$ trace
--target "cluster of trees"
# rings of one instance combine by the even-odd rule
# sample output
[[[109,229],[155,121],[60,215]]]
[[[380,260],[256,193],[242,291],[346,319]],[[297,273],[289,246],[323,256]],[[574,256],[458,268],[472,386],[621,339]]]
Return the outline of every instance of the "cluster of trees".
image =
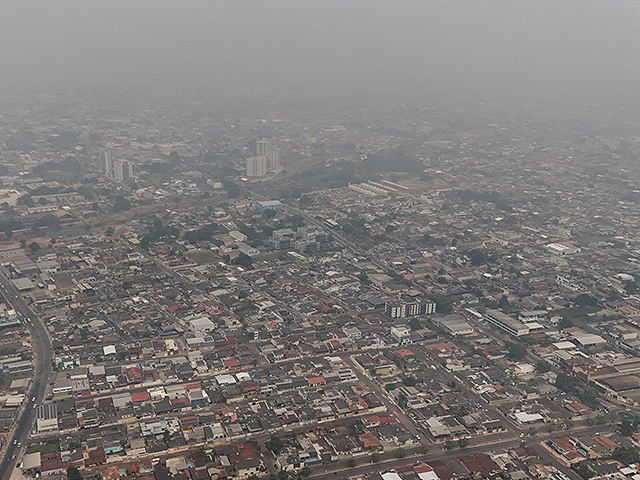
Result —
[[[149,230],[147,234],[141,240],[139,246],[144,249],[148,248],[151,243],[159,240],[163,238],[176,238],[179,236],[179,232],[176,227],[164,226],[162,222],[159,218],[155,218],[152,226]]]
[[[545,360],[539,360],[536,364],[535,366],[537,371],[541,373],[545,373],[550,371],[551,369],[551,364]]]
[[[470,190],[463,189],[456,192],[460,198],[462,200],[466,202],[475,201],[491,202],[495,204],[496,208],[508,212],[512,212],[513,208],[505,198],[499,192],[477,192]]]
[[[230,255],[224,255],[222,258],[225,263],[230,264],[237,265],[241,266],[247,270],[252,269],[252,258],[249,256],[241,252],[235,259],[231,260]]]
[[[632,436],[637,432],[640,425],[640,417],[633,415],[625,415],[622,419],[620,424],[618,425],[619,431],[623,436]]]
[[[487,259],[486,255],[482,250],[478,249],[471,249],[467,254],[469,257],[472,265],[482,265],[486,263]]]
[[[83,478],[81,473],[78,468],[73,466],[69,466],[67,469],[67,479],[70,480],[82,480]]]
[[[386,172],[390,171],[399,172],[421,172],[424,168],[424,164],[417,158],[409,155],[401,149],[393,149],[385,154],[371,154],[366,156],[361,162],[363,167],[369,171],[376,172]]]
[[[235,198],[239,196],[240,196],[240,189],[237,184],[232,181],[228,181],[224,182],[224,187],[227,192],[228,197],[231,198]]]
[[[3,231],[8,237],[12,236],[13,231],[23,229],[24,227],[22,223],[18,220],[9,219],[11,220],[6,220],[0,221],[0,231]]]
[[[504,343],[508,351],[508,356],[514,360],[521,361],[525,359],[527,355],[527,351],[525,347],[519,343],[515,342],[508,341]]]
[[[597,307],[598,305],[598,300],[594,297],[588,293],[584,293],[579,295],[574,299],[574,303],[582,307],[590,306],[593,307]]]
[[[451,313],[453,309],[453,302],[448,298],[440,294],[431,293],[428,298],[436,303],[436,313],[446,314]]]
[[[114,204],[112,208],[115,213],[122,211],[130,210],[132,208],[132,204],[125,198],[121,195],[116,195],[114,199]]]
[[[571,467],[582,479],[587,480],[592,477],[595,473],[588,465],[587,461],[583,461],[572,465]]]
[[[81,171],[82,167],[78,161],[75,157],[70,155],[61,161],[49,161],[39,164],[32,169],[33,173],[40,174],[51,171],[77,172]]]
[[[594,388],[587,388],[582,391],[579,397],[581,402],[586,405],[592,408],[600,408],[600,403],[598,399],[600,393]]]
[[[206,241],[211,240],[212,236],[216,234],[220,233],[220,229],[219,225],[214,222],[212,224],[205,225],[198,229],[193,231],[186,232],[183,237],[185,241],[193,244],[202,241]]]
[[[278,454],[283,447],[284,446],[284,442],[282,440],[279,436],[275,434],[271,434],[270,439],[265,442],[265,447],[269,450],[276,454]]]
[[[157,161],[141,166],[150,173],[153,174],[167,175],[173,173],[175,169],[175,165],[169,162],[160,162]]]
[[[577,378],[571,375],[564,373],[559,373],[555,381],[555,386],[562,391],[568,393],[573,391],[581,385],[581,381]]]
[[[624,446],[618,447],[612,452],[611,457],[619,461],[624,465],[628,465],[640,462],[640,454],[637,449],[632,446]]]
[[[449,440],[445,441],[444,446],[445,450],[450,450],[457,447],[458,448],[463,448],[469,445],[470,443],[469,439],[463,438],[457,441],[451,440]]]

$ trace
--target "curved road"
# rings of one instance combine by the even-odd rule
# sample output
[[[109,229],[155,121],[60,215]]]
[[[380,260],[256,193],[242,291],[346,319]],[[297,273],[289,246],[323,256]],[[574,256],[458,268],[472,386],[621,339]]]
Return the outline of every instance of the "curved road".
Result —
[[[8,302],[12,304],[15,310],[19,312],[21,321],[28,327],[31,335],[32,347],[34,354],[34,373],[28,394],[28,398],[18,412],[16,425],[10,435],[7,437],[2,459],[0,463],[0,480],[8,480],[11,476],[14,466],[19,459],[21,449],[14,445],[14,440],[25,445],[36,417],[36,409],[32,407],[42,402],[48,382],[52,374],[53,351],[51,341],[46,328],[38,317],[24,301],[19,293],[7,277],[3,269],[0,269],[0,287]],[[12,460],[13,454],[17,458]],[[31,400],[35,396],[35,401]]]

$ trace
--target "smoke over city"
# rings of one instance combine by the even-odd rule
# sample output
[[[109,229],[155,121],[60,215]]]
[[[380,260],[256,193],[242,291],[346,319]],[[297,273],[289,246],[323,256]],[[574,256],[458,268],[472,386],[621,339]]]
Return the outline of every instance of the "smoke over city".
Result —
[[[5,2],[0,23],[0,91],[57,91],[81,88],[90,90],[163,87],[235,94],[265,92],[328,95],[337,94],[428,92],[460,95],[522,96],[635,95],[640,66],[637,46],[640,42],[640,10],[635,2],[558,1],[506,1],[494,0],[475,2],[416,1],[386,2],[342,1],[206,2],[137,1],[81,2],[65,0],[45,3]]]

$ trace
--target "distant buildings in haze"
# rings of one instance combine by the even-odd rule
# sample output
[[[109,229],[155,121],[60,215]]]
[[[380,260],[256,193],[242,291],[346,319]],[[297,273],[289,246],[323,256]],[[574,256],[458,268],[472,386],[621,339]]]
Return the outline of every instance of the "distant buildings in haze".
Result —
[[[267,172],[275,174],[279,172],[282,168],[280,161],[280,149],[272,145],[270,140],[261,139],[256,142],[256,156],[254,157],[247,158],[246,163],[246,173],[248,178],[259,178],[267,176]]]
[[[129,160],[114,160],[113,157],[112,152],[108,150],[101,150],[99,156],[99,166],[100,172],[104,173],[108,177],[117,181],[125,181],[133,177],[134,172],[133,165]]]

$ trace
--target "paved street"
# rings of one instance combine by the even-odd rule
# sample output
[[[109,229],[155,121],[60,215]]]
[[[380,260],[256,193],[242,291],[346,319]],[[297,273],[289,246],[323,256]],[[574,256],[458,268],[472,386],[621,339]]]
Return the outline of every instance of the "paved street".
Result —
[[[36,417],[36,410],[32,405],[41,403],[44,397],[46,388],[52,375],[53,351],[50,338],[46,328],[38,317],[26,303],[7,277],[4,271],[0,269],[0,283],[3,293],[21,316],[30,332],[35,355],[33,368],[34,374],[28,395],[29,399],[19,412],[16,424],[12,432],[8,435],[3,457],[0,463],[1,480],[9,480],[14,466],[20,458],[20,450],[14,442],[25,444]],[[12,455],[17,456],[13,461]],[[30,400],[35,396],[35,401]]]
[[[490,451],[502,451],[519,446],[522,440],[517,436],[511,433],[503,433],[502,437],[489,441],[482,437],[475,437],[472,441],[472,445],[465,448],[444,451],[442,444],[431,444],[429,453],[422,455],[410,455],[401,459],[396,458],[393,452],[389,452],[382,455],[382,461],[377,463],[371,463],[369,455],[363,456],[357,460],[359,465],[353,468],[346,466],[347,458],[340,460],[329,468],[313,470],[313,472],[308,478],[343,478],[388,470],[415,463],[419,461],[426,462],[437,460],[448,461],[455,457],[480,453],[486,453]],[[551,432],[529,437],[525,437],[526,445],[533,447],[543,460],[551,461],[551,456],[537,444],[543,440],[560,436],[567,435],[567,432]],[[576,427],[571,430],[572,434],[587,435],[592,435],[603,430],[603,425],[598,426]],[[569,468],[562,467],[554,460],[552,464],[558,468],[572,480],[582,480],[579,476]],[[503,438],[506,434],[510,438]]]

